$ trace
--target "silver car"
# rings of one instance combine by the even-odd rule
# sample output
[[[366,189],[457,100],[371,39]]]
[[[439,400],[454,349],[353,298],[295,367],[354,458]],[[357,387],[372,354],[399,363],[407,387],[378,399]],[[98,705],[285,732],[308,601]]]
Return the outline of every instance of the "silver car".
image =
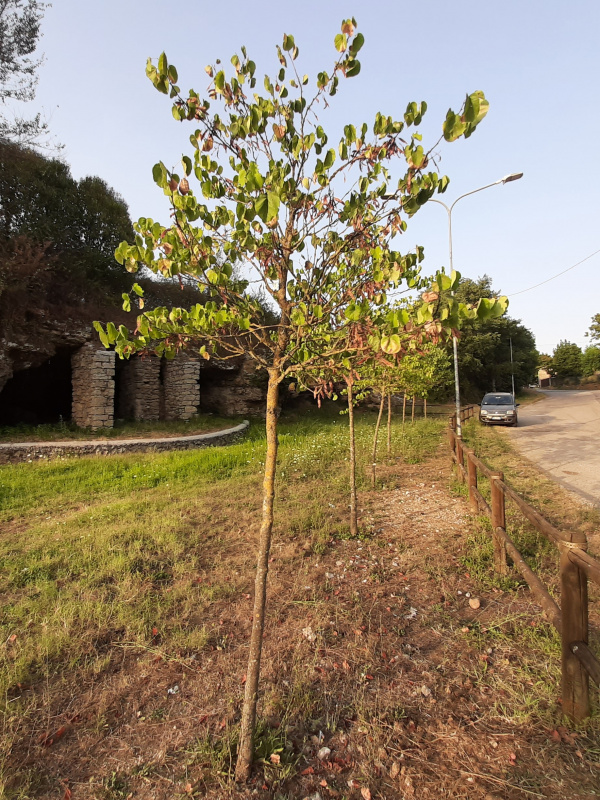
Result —
[[[487,393],[482,400],[479,415],[479,420],[484,424],[503,424],[513,426],[518,425],[517,407],[519,404],[515,403],[514,397],[511,393],[501,392]]]

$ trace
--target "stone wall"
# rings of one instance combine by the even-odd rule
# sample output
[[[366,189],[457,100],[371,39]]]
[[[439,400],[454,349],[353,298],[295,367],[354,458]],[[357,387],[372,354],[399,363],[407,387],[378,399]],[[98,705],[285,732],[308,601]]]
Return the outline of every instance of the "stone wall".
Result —
[[[88,427],[94,430],[113,427],[114,418],[115,384],[114,380],[115,370],[115,351],[99,350],[94,343],[88,343],[72,355],[72,387],[73,391],[72,420],[80,427]]]
[[[144,357],[135,357],[121,363],[118,367],[118,387],[116,401],[116,418],[140,421],[155,421],[160,419],[161,393],[160,377],[161,367],[161,360],[153,355]]]
[[[163,419],[168,420],[188,420],[198,413],[200,404],[200,362],[180,353],[174,360],[166,361],[162,364]]]
[[[104,456],[135,452],[161,452],[165,451],[195,449],[230,444],[242,438],[250,423],[245,419],[241,424],[227,429],[204,434],[156,439],[109,439],[85,441],[57,442],[0,443],[0,463],[32,462],[40,460],[73,456],[100,455]]]
[[[220,362],[213,360],[204,363],[202,367],[201,380],[202,385],[201,402],[201,410],[228,416],[264,416],[265,412],[266,384],[263,373],[258,373],[254,362],[248,357],[240,364],[231,365],[231,362]]]

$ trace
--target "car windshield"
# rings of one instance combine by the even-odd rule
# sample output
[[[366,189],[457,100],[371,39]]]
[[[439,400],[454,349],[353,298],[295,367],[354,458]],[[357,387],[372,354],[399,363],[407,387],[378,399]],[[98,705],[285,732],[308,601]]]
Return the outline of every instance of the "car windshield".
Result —
[[[512,396],[508,395],[490,395],[485,395],[482,401],[482,405],[513,405],[513,400]]]

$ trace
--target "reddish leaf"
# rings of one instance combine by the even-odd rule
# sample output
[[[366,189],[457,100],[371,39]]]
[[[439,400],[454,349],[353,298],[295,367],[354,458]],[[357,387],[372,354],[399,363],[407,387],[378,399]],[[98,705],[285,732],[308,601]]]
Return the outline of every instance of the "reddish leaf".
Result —
[[[300,774],[303,775],[310,775],[314,774],[314,768],[311,766],[310,766],[302,770]]]
[[[55,743],[59,739],[66,733],[69,728],[70,727],[66,725],[62,725],[53,734],[47,733],[41,736],[39,740],[40,744],[44,747],[48,747]]]

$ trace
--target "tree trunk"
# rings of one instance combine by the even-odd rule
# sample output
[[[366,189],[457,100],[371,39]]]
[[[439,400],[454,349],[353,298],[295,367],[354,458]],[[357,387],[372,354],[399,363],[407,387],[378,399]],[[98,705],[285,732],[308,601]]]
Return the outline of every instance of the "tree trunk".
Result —
[[[402,420],[402,424],[404,428],[406,413],[406,393],[404,393],[403,396],[403,405]]]
[[[424,418],[427,419],[427,398],[424,398]]]
[[[244,782],[248,780],[251,770],[253,755],[253,738],[255,729],[259,679],[265,616],[268,567],[273,521],[273,509],[278,442],[277,435],[277,413],[279,386],[277,369],[270,369],[269,374],[266,408],[266,433],[267,445],[263,486],[262,520],[259,537],[254,599],[253,620],[241,723],[241,727],[235,775],[237,781]]]
[[[387,396],[388,405],[387,428],[387,456],[390,457],[391,455],[391,429],[392,409],[391,405],[392,401],[392,396],[389,392]]]
[[[352,388],[352,383],[347,383],[348,395],[349,426],[350,444],[350,532],[352,536],[358,536],[357,506],[356,477],[355,429],[354,426],[354,412]]]
[[[411,423],[414,424],[415,418],[415,413],[416,397],[414,394],[412,398],[411,419]]]
[[[385,396],[382,391],[380,402],[379,411],[375,429],[372,456],[372,488],[375,489],[376,481],[376,463],[378,439],[379,430],[385,401]]]

